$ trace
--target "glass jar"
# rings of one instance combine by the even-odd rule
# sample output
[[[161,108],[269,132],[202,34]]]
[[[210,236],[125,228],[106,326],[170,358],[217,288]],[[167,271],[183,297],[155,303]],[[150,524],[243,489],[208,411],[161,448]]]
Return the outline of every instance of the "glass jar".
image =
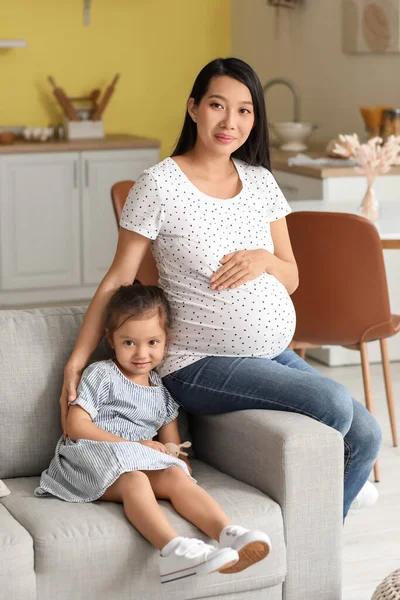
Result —
[[[390,135],[400,136],[400,109],[388,109],[383,112],[383,117],[382,136],[385,141]]]

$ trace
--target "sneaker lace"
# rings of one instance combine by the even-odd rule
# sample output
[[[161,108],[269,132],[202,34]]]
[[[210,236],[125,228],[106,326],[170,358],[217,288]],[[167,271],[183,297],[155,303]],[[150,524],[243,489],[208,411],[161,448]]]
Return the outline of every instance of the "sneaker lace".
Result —
[[[205,558],[211,553],[209,552],[215,551],[215,547],[195,538],[183,538],[179,544],[178,548],[176,550],[176,554],[180,556],[185,556],[190,559],[199,557],[200,556],[204,556]]]

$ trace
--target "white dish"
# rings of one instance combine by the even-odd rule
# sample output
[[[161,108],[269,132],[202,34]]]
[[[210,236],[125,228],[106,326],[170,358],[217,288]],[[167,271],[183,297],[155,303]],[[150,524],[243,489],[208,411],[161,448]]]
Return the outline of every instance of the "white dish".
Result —
[[[308,146],[305,142],[307,141],[313,130],[317,128],[317,125],[306,122],[279,122],[270,124],[272,128],[281,142],[280,149],[284,151],[292,151],[297,152],[306,150]]]

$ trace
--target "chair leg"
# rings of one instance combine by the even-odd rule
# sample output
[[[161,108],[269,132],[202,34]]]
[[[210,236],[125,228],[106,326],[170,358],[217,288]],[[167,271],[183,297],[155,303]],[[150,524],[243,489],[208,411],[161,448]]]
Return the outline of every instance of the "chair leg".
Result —
[[[365,342],[360,343],[361,362],[362,364],[362,371],[364,388],[365,398],[366,407],[373,416],[374,413],[373,401],[370,370],[370,366],[368,356],[367,346]],[[378,459],[374,466],[374,474],[375,482],[379,482],[379,470]]]
[[[396,448],[398,445],[397,431],[396,422],[395,407],[393,395],[392,381],[390,369],[390,364],[388,356],[388,352],[387,339],[381,339],[380,342],[381,351],[385,385],[388,408],[393,442],[393,444]]]

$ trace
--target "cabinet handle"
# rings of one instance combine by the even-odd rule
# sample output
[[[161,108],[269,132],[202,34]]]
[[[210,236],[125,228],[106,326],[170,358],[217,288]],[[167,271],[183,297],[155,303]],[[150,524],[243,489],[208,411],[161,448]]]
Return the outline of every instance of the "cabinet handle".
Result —
[[[77,161],[74,161],[73,166],[73,187],[76,188],[77,188],[78,184],[78,176],[77,165]]]
[[[85,186],[88,187],[89,187],[89,169],[88,160],[85,160]]]

